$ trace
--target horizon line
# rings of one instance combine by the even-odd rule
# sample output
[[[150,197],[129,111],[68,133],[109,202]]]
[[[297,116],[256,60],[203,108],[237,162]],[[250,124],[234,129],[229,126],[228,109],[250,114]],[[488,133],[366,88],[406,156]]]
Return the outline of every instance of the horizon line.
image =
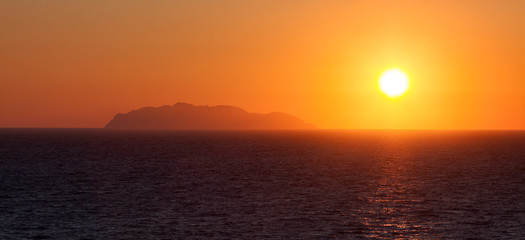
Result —
[[[70,129],[97,130],[120,131],[525,131],[525,128],[458,128],[327,128],[305,129],[296,129],[292,128],[286,129],[222,129],[137,129],[132,128],[128,129],[108,129],[104,127],[0,127],[0,130],[11,129],[50,129],[48,130],[56,129],[60,129],[65,130]]]

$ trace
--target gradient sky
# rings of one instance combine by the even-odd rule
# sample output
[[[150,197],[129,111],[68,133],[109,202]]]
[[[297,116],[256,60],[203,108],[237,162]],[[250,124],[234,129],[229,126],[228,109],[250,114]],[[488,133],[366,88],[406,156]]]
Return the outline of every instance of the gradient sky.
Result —
[[[287,112],[323,128],[512,129],[525,129],[525,0],[470,0],[400,1],[272,0],[190,0],[184,1],[120,0],[1,0],[0,5],[0,127],[103,127],[117,112],[125,112],[145,106],[171,105],[180,101],[200,105],[235,105],[252,112]],[[401,99],[388,99],[377,90],[377,80],[382,71],[395,67],[402,69],[410,76],[411,90]]]

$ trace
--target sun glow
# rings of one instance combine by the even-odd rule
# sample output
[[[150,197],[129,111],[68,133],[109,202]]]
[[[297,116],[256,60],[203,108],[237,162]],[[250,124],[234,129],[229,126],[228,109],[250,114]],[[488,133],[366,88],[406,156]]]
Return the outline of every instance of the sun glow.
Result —
[[[382,93],[389,97],[393,98],[400,97],[405,94],[408,89],[409,85],[408,76],[402,71],[398,69],[391,69],[384,72],[381,76],[379,80],[379,88]]]

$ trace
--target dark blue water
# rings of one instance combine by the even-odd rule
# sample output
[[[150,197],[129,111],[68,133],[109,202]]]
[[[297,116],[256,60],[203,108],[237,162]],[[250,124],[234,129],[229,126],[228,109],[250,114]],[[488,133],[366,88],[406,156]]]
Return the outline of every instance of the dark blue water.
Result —
[[[291,239],[517,239],[525,237],[525,132],[467,132],[339,131],[221,132],[135,132],[92,130],[40,130],[0,129],[0,239]]]

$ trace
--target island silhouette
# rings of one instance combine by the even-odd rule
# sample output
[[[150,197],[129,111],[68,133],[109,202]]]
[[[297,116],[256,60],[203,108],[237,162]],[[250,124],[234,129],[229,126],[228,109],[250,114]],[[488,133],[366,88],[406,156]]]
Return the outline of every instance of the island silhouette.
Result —
[[[273,112],[265,114],[248,112],[241,108],[227,105],[209,106],[197,106],[187,103],[179,102],[171,106],[167,105],[159,107],[146,107],[131,111],[125,114],[117,113],[114,118],[104,127],[108,129],[179,129],[183,130],[230,129],[313,129],[317,126],[305,122],[297,117],[285,113],[277,112]]]

